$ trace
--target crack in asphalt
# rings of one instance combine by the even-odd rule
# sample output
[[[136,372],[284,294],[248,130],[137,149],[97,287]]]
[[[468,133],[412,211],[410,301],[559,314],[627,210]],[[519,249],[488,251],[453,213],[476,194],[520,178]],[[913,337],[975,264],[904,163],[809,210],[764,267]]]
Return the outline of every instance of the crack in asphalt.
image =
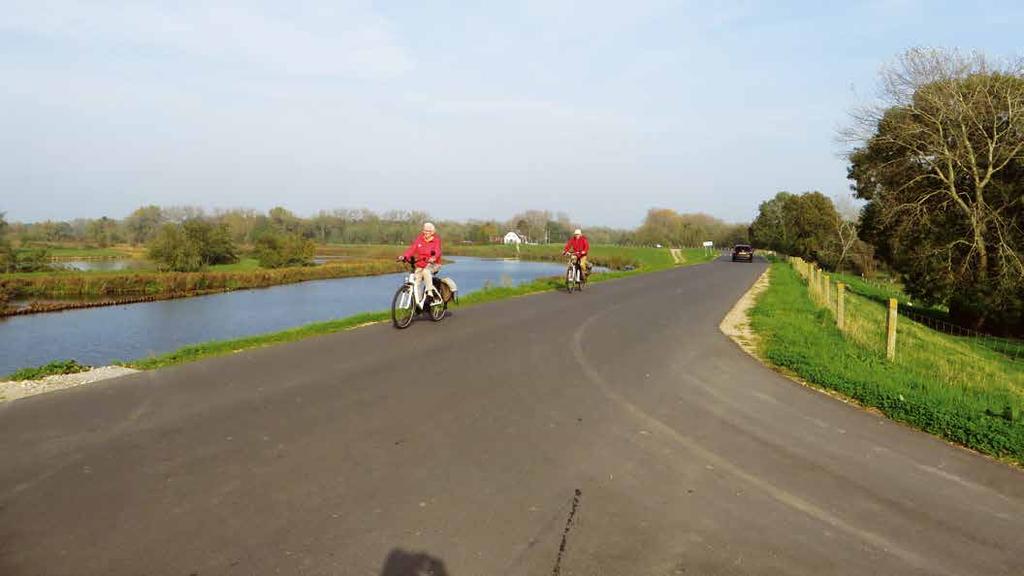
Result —
[[[562,534],[561,541],[555,563],[552,572],[552,576],[559,576],[561,572],[561,565],[567,546],[568,540],[568,536],[574,524],[574,520],[578,510],[581,500],[582,492],[578,487],[574,493],[571,505],[571,509],[564,529]]]

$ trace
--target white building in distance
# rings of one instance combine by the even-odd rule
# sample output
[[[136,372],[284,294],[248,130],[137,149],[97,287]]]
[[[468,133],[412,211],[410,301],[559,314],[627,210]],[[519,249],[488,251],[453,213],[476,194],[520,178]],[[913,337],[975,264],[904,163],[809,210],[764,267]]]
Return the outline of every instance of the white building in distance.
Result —
[[[525,243],[526,239],[524,238],[516,232],[510,231],[504,236],[503,243],[507,245],[512,244],[516,245]]]

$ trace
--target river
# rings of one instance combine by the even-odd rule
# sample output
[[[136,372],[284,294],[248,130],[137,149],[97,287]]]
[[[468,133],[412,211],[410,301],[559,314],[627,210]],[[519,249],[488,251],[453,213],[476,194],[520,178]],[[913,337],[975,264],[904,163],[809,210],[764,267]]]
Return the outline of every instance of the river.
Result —
[[[206,341],[236,338],[281,330],[313,322],[341,318],[364,312],[387,310],[404,274],[313,281],[254,290],[245,290],[191,298],[0,318],[0,376],[22,368],[70,358],[89,365],[105,365],[117,360],[129,360],[172,351],[186,345]],[[455,257],[454,262],[445,266],[440,275],[450,276],[456,281],[462,295],[480,289],[486,285],[516,284],[546,276],[559,275],[565,270],[562,264]]]

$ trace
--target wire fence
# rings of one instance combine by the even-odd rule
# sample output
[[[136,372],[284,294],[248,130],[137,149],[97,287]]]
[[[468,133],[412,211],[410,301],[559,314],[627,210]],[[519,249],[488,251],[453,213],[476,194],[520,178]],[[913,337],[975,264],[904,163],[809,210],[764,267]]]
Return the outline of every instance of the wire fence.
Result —
[[[826,310],[846,339],[915,375],[922,382],[939,382],[954,386],[949,388],[950,394],[955,390],[1000,389],[1013,396],[1019,396],[1024,389],[1024,342],[987,335],[912,310],[900,309],[897,299],[891,298],[883,305],[874,297],[863,296],[848,290],[845,283],[834,281],[826,272],[799,258],[789,258],[789,263],[806,283],[810,299],[820,308]]]
[[[833,303],[830,309],[836,312],[834,302],[838,298],[837,292],[840,288],[847,293],[853,293],[882,307],[894,306],[897,314],[932,330],[966,341],[972,346],[982,347],[1015,362],[1024,362],[1024,341],[1016,339],[1001,337],[971,329],[945,320],[938,316],[945,312],[936,308],[917,309],[904,298],[902,302],[898,301],[902,295],[897,285],[893,283],[880,283],[862,278],[854,278],[852,282],[841,282],[848,278],[840,275],[834,279],[814,265],[799,258],[790,258],[790,263],[805,280],[813,276],[818,281],[811,288],[813,297],[826,304]],[[874,288],[874,291],[864,289],[861,284]]]

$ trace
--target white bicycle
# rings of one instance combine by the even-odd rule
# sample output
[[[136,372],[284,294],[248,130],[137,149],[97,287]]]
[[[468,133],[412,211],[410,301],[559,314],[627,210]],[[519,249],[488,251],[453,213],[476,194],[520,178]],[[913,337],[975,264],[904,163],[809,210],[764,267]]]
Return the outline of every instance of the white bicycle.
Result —
[[[577,253],[573,252],[568,254],[569,261],[566,273],[566,284],[567,292],[571,294],[573,290],[582,291],[587,281],[587,273],[581,267],[580,257]]]
[[[434,291],[427,290],[416,274],[415,260],[408,260],[411,270],[402,286],[398,288],[393,298],[391,310],[394,327],[400,329],[409,327],[417,313],[428,312],[431,319],[435,322],[439,322],[444,319],[447,313],[448,302],[453,298],[454,292],[449,284],[450,280],[434,278]]]

